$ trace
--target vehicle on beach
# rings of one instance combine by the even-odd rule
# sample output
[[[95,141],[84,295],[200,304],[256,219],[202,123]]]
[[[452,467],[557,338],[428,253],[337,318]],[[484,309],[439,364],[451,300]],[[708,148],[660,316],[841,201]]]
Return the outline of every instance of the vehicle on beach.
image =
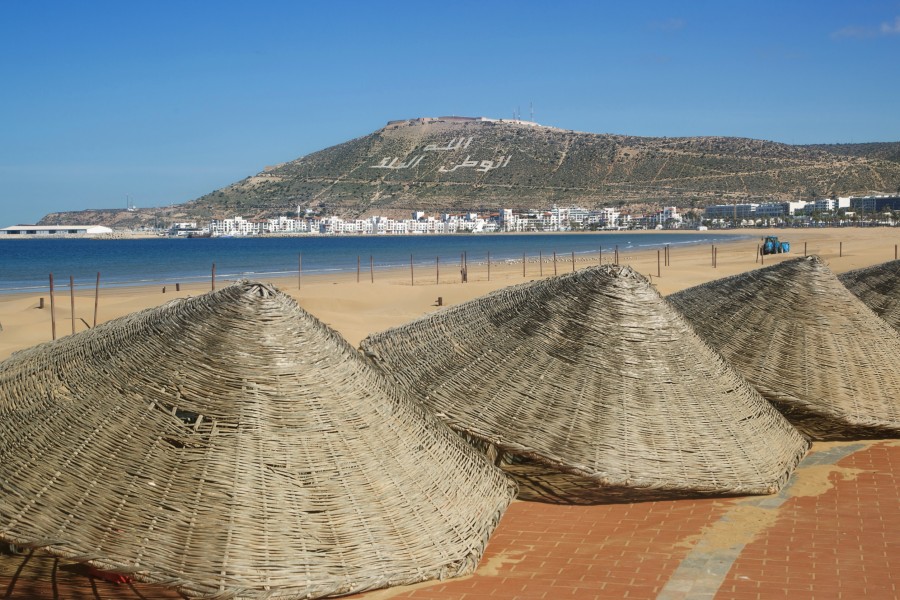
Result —
[[[790,251],[790,244],[786,241],[779,241],[778,236],[766,236],[763,241],[763,243],[760,248],[760,253],[763,255],[787,253]]]

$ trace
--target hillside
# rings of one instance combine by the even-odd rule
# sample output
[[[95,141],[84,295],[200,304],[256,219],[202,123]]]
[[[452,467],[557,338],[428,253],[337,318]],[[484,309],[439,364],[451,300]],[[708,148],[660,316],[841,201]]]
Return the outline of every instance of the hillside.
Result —
[[[446,117],[396,121],[373,133],[284,163],[182,205],[127,213],[115,210],[66,213],[65,220],[118,225],[241,215],[251,219],[295,213],[298,207],[318,213],[352,217],[375,215],[404,216],[414,209],[436,212],[578,204],[583,206],[657,204],[695,207],[718,202],[791,199],[897,190],[900,186],[900,160],[894,143],[829,146],[794,146],[765,141],[730,137],[658,138],[574,132],[524,122]],[[63,214],[51,214],[41,221],[51,223],[63,219]]]

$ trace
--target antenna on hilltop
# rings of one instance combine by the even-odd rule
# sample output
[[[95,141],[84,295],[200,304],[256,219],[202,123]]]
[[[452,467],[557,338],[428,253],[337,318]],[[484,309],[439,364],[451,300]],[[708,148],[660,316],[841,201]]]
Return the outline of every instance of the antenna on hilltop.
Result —
[[[530,102],[530,119],[533,123],[534,121],[534,113],[533,102]]]

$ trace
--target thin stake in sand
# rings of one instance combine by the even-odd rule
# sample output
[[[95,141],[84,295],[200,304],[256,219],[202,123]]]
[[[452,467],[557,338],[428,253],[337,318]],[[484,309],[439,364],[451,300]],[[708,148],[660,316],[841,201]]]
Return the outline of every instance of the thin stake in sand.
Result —
[[[98,308],[99,300],[100,278],[100,273],[98,270],[96,278],[95,295],[95,300],[93,320],[93,327],[96,327],[97,323]],[[176,290],[179,290],[180,286],[179,284],[176,284]]]
[[[51,319],[52,335],[52,339],[55,340],[56,338],[55,306],[54,281],[52,272],[49,275],[50,299]]]
[[[70,296],[71,318],[71,326],[72,334],[76,333],[75,332],[75,308],[74,285],[74,279],[72,275],[70,275]]]

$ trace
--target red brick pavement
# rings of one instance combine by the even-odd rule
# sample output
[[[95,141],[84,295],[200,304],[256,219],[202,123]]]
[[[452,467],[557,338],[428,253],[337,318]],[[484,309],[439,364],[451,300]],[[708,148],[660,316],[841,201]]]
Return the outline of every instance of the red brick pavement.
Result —
[[[878,442],[839,461],[836,470],[829,474],[830,489],[819,495],[797,496],[790,499],[780,508],[777,523],[745,547],[716,595],[716,600],[737,600],[762,598],[883,599],[900,599],[900,478],[900,442]]]
[[[629,598],[654,598],[691,547],[678,544],[719,518],[728,506],[726,502],[690,500],[601,506],[559,506],[517,501],[508,510],[491,540],[488,549],[476,574],[461,580],[451,580],[401,593],[395,590],[361,596],[412,598],[417,600],[438,599],[480,600],[484,599]]]

